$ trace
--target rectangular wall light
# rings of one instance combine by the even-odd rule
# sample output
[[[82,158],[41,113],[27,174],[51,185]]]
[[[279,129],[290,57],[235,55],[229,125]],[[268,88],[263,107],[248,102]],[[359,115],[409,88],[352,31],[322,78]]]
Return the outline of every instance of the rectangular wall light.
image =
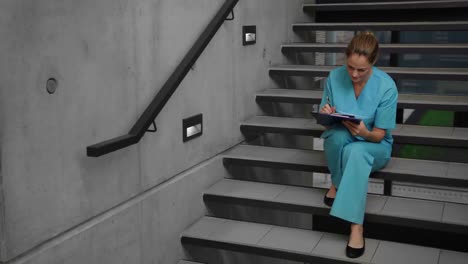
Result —
[[[256,37],[257,39],[256,32],[256,27],[255,25],[252,25],[248,26],[243,26],[243,44],[244,46],[248,45],[252,45],[256,43]]]
[[[184,119],[183,120],[183,142],[186,142],[197,137],[201,136],[203,132],[203,118],[202,114],[200,114]]]

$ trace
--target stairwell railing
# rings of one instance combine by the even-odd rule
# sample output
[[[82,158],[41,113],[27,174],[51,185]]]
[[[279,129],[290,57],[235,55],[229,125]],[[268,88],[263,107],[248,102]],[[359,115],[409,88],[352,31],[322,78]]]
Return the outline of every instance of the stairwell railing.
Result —
[[[146,132],[156,132],[156,126],[154,121],[160,112],[199,57],[226,19],[227,20],[234,20],[234,14],[233,9],[239,0],[226,0],[225,2],[185,56],[148,106],[127,134],[110,139],[87,147],[87,156],[94,157],[98,157],[129,146],[139,142]],[[154,128],[148,129],[153,124]],[[230,18],[227,17],[231,14]]]

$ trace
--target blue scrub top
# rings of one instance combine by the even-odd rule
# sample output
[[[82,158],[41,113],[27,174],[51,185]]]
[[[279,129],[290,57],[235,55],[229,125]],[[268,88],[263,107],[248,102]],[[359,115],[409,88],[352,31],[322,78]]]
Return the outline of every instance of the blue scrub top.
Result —
[[[351,114],[363,120],[366,126],[370,131],[375,127],[385,129],[386,133],[383,141],[392,144],[393,139],[390,131],[396,127],[396,111],[397,107],[398,93],[395,82],[389,75],[375,67],[372,68],[373,71],[370,77],[358,98],[356,98],[352,82],[345,65],[331,71],[327,79],[320,106],[321,109],[327,102],[327,95],[331,104],[336,107],[336,112],[340,113]],[[361,137],[357,136],[357,140],[365,140]]]

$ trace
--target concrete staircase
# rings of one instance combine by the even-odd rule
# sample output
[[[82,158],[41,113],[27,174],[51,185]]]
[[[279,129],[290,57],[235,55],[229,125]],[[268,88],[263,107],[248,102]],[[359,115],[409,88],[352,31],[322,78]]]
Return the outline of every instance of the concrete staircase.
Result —
[[[371,175],[372,181],[383,183],[384,193],[368,195],[365,220],[366,252],[361,258],[354,260],[346,258],[344,250],[349,226],[328,216],[329,209],[322,202],[326,189],[315,187],[312,180],[313,173],[328,173],[323,152],[314,148],[303,148],[304,144],[289,148],[269,145],[271,135],[279,136],[290,145],[303,141],[312,142],[314,137],[319,137],[323,130],[308,113],[320,101],[321,91],[301,87],[268,89],[257,94],[255,99],[262,109],[275,109],[276,116],[257,116],[242,123],[240,127],[248,141],[222,154],[225,166],[231,173],[233,178],[221,180],[205,192],[204,199],[209,213],[181,234],[181,241],[195,260],[207,263],[364,263],[422,263],[455,264],[468,263],[468,204],[392,196],[392,183],[427,184],[442,188],[468,188],[468,160],[462,155],[456,157],[448,155],[441,160],[436,158],[429,160],[401,157],[397,150],[387,167]],[[468,1],[381,1],[374,3],[367,1],[321,1],[317,4],[304,4],[304,12],[314,13],[318,23],[297,23],[291,27],[299,35],[319,30],[357,30],[368,29],[378,31],[468,31]],[[463,154],[468,151],[468,128],[399,124],[393,132],[395,143],[400,145],[409,144],[448,148]],[[443,110],[468,113],[468,96],[450,96],[438,94],[408,94],[400,93],[398,108]],[[449,68],[383,67],[378,66],[397,80],[406,79],[468,81],[468,68]],[[382,53],[401,54],[411,53],[426,54],[465,54],[468,50],[468,44],[396,44],[381,44]],[[268,72],[272,78],[280,80],[297,76],[308,78],[325,77],[334,66],[323,66],[290,64],[271,67]],[[316,52],[343,52],[345,44],[292,43],[283,45],[280,50],[287,56]],[[280,111],[283,105],[298,106],[303,116],[288,116],[288,111]],[[221,257],[228,252],[245,254],[243,259]],[[371,15],[366,19],[356,18],[356,9]],[[428,15],[439,18],[443,22],[424,22]],[[403,10],[411,10],[407,17],[397,15]],[[444,14],[454,14],[446,20]],[[258,255],[268,259],[260,261]]]

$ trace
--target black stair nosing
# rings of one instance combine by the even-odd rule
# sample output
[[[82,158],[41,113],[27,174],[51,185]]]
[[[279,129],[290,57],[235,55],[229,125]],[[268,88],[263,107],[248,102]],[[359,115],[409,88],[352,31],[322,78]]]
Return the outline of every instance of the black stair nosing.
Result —
[[[417,1],[403,2],[399,1],[391,2],[387,2],[347,3],[319,4],[304,4],[303,9],[305,12],[310,11],[322,12],[331,11],[335,11],[378,10],[390,10],[423,9],[428,9],[451,8],[459,8],[468,7],[468,1],[452,0],[445,0],[443,1]]]
[[[205,263],[191,261],[189,260],[181,260],[176,264],[203,264]]]
[[[181,239],[181,243],[218,249],[227,250],[246,253],[255,254],[272,258],[277,258],[290,260],[295,261],[305,261],[313,263],[334,264],[353,264],[356,262],[348,262],[337,260],[331,260],[327,258],[318,256],[312,256],[308,254],[301,253],[289,250],[261,247],[254,245],[243,244],[232,242],[212,239],[200,237],[191,236],[187,235],[182,235]],[[314,262],[319,261],[321,262]]]
[[[404,78],[415,79],[424,78],[424,80],[435,80],[468,81],[468,68],[430,68],[408,67],[378,67],[382,70],[394,78]],[[268,69],[270,76],[280,75],[281,76],[299,76],[322,77],[328,76],[331,70],[337,68],[337,66],[326,66],[304,65],[277,65]]]
[[[410,94],[400,93],[398,100],[398,108],[419,109],[446,110],[468,112],[468,96],[452,96],[438,95],[416,94]],[[256,103],[266,102],[289,103],[318,104],[321,102],[322,92],[321,90],[308,90],[286,89],[267,89],[256,93]]]
[[[251,243],[212,237],[202,234],[191,234],[189,229],[181,233],[181,243],[184,245],[189,245],[205,247],[216,249],[228,250],[233,251],[259,255],[274,258],[313,263],[332,264],[349,264],[354,263],[371,264],[375,256],[370,256],[370,261],[364,261],[361,259],[348,259],[341,257],[342,253],[338,253],[334,256],[328,256],[315,253],[313,249],[311,252],[303,252],[271,246],[258,245],[260,241]],[[336,235],[327,232],[307,230],[294,228],[287,228],[288,230],[304,232],[315,234],[320,237],[315,246],[319,244],[324,237],[329,235],[336,236]],[[445,252],[460,254],[468,254],[431,247],[424,247],[418,246],[422,248],[431,248],[438,251],[438,254]],[[259,224],[271,229],[276,228],[285,228],[277,226],[266,224]],[[243,221],[229,220],[231,222],[258,225],[260,225],[255,223],[250,223]],[[210,217],[204,216],[197,223],[204,221],[207,219],[221,219],[219,218]],[[374,239],[377,245],[378,245],[387,241]],[[412,246],[411,244],[397,243],[396,244]],[[377,246],[374,253],[378,251],[378,246]],[[343,244],[347,241],[343,238]]]
[[[384,53],[401,53],[424,54],[428,53],[447,54],[464,54],[468,53],[468,44],[379,44],[379,52]],[[283,53],[294,52],[326,52],[333,53],[342,52],[346,49],[347,45],[346,43],[328,43],[324,44],[318,43],[290,43],[281,45],[281,50]]]
[[[247,145],[239,145],[227,152],[222,154],[224,165],[263,167],[299,171],[304,171],[322,173],[329,173],[329,171],[323,151],[292,149]],[[414,169],[410,170],[404,168],[400,168],[397,164],[406,163],[419,164],[419,167],[431,165],[448,174],[450,167],[453,167],[460,163],[435,161],[392,157],[390,161],[386,167],[370,174],[371,178],[402,182],[408,182],[453,187],[468,188],[468,179],[450,177],[450,175],[428,175],[425,173]],[[292,155],[296,160],[280,160],[268,157],[272,153],[279,153],[282,155]],[[236,151],[245,151],[241,154],[231,154]],[[302,160],[307,160],[307,162],[297,162],[302,156]],[[261,155],[255,155],[254,152],[261,152]]]
[[[257,116],[245,121],[240,124],[241,131],[247,133],[277,133],[299,135],[318,137],[322,134],[325,128],[315,122],[315,119],[295,118],[267,116]],[[445,135],[441,136],[437,135],[431,135],[426,133],[427,127],[414,125],[399,125],[392,133],[395,143],[404,144],[411,144],[437,146],[448,147],[464,148],[468,147],[468,138],[458,138],[453,136],[454,128],[451,129],[452,135]],[[293,127],[280,126],[279,124],[284,123],[284,121],[296,121]],[[414,131],[412,131],[412,135],[406,135],[402,130],[407,127]],[[468,135],[468,128],[459,128],[467,131]]]
[[[292,25],[293,31],[297,32],[302,31],[315,31],[319,30],[324,31],[336,30],[343,31],[369,30],[376,31],[464,31],[468,30],[468,21],[445,21],[441,22],[370,22],[348,23],[296,23]]]
[[[316,0],[314,1],[318,4],[327,4],[340,3],[338,4],[347,3],[368,3],[377,2],[374,0]],[[424,1],[444,1],[442,0],[378,0],[378,2],[397,2],[395,1],[401,2],[405,2]],[[458,0],[461,1],[467,1],[465,0]],[[309,0],[308,3],[311,3]]]
[[[209,188],[203,195],[203,199],[205,203],[212,202],[227,204],[232,204],[265,208],[272,209],[276,209],[290,212],[307,213],[317,215],[328,216],[329,214],[330,208],[324,205],[322,201],[317,202],[322,206],[301,204],[288,202],[274,201],[274,199],[263,199],[248,197],[236,197],[231,195],[211,193]],[[440,221],[432,221],[425,219],[421,219],[398,216],[394,216],[376,213],[365,212],[365,221],[368,222],[384,224],[389,224],[413,228],[419,228],[468,235],[468,223],[464,224],[447,223]],[[312,191],[322,192],[325,193],[322,189],[306,187],[289,186],[289,188],[306,188]],[[264,183],[265,186],[282,186],[278,184]],[[224,179],[223,181],[242,181],[244,180]],[[411,198],[405,198],[412,200],[424,201],[426,200]],[[385,198],[390,199],[393,197],[387,195]],[[452,204],[448,202],[440,202],[445,204]],[[375,196],[382,196],[380,195],[372,195]]]
[[[282,117],[270,116],[256,116],[240,123],[240,127],[241,131],[257,133],[279,133],[312,136],[319,137],[324,130],[324,127],[316,123],[315,119],[297,118]],[[278,125],[280,124],[286,122],[290,125]],[[296,124],[291,124],[293,122]]]

